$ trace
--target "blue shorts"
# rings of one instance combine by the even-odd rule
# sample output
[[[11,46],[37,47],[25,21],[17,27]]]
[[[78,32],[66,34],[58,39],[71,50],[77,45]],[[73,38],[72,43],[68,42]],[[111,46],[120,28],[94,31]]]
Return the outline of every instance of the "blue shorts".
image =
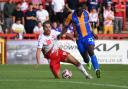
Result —
[[[82,53],[83,53],[88,50],[88,45],[94,45],[95,47],[95,43],[94,40],[92,36],[88,36],[84,37],[82,39],[78,39],[76,42],[78,47],[79,52]]]

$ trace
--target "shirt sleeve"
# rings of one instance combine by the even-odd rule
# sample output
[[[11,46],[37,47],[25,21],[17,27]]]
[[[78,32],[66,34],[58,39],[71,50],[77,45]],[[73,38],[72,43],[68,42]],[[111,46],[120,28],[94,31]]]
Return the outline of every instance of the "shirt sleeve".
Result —
[[[45,10],[46,16],[49,16],[49,14],[47,10]]]
[[[65,2],[66,1],[62,0],[62,5],[65,6]]]
[[[107,15],[106,10],[104,10],[103,15],[104,19],[106,20],[107,19]]]
[[[56,36],[57,36],[62,32],[57,31],[55,31]]]
[[[70,13],[65,21],[65,25],[67,29],[70,24],[72,19],[72,12],[71,15]]]
[[[38,48],[43,48],[43,38],[41,34],[38,39],[37,49]]]
[[[12,25],[12,30],[15,30],[15,24]]]
[[[58,38],[57,37],[61,32],[53,30],[51,30],[53,35],[56,37],[54,39]]]
[[[26,33],[24,25],[22,25],[23,31],[25,33]]]
[[[110,15],[113,21],[114,19],[114,12],[111,12],[111,15]]]

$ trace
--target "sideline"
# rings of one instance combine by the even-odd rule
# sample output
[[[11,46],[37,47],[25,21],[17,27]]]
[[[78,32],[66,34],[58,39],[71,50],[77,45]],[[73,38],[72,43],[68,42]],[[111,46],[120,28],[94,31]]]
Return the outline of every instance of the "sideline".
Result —
[[[79,82],[69,81],[64,81],[58,80],[60,81],[46,80],[41,80],[29,79],[31,80],[23,79],[19,79],[21,80],[15,79],[10,80],[6,79],[3,79],[5,80],[0,80],[2,82],[9,82],[7,81],[12,82],[22,82],[27,81],[31,82],[29,81],[35,82],[33,81],[42,82],[47,82],[54,83],[52,82],[56,83],[54,82],[59,83],[66,83],[79,84],[87,85],[100,86],[108,87],[119,88],[128,89],[128,86],[123,85],[109,84],[95,83]]]

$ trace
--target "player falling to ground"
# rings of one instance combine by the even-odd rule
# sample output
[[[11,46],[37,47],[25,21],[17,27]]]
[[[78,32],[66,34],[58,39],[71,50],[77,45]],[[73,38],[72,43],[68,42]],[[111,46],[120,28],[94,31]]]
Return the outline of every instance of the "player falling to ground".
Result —
[[[45,57],[50,60],[50,68],[54,76],[59,79],[60,78],[59,73],[60,75],[60,62],[64,62],[73,64],[74,65],[85,75],[86,79],[90,79],[92,78],[91,75],[89,75],[81,63],[76,60],[71,54],[65,51],[64,51],[57,46],[57,37],[60,33],[54,30],[51,30],[51,26],[49,21],[47,21],[43,23],[44,33],[40,35],[38,41],[38,45],[36,55],[37,62],[39,65],[40,61],[40,57],[41,51],[42,51]]]
[[[89,14],[86,10],[82,9],[81,4],[79,4],[78,7],[73,13],[69,14],[69,15],[66,20],[65,23],[66,26],[65,26],[67,29],[71,22],[72,23],[73,23],[76,28],[74,31],[77,35],[76,40],[76,41],[78,48],[79,51],[84,60],[85,63],[87,63],[87,65],[91,65],[89,63],[90,58],[89,60],[89,56],[90,56],[93,67],[96,73],[97,78],[100,78],[100,71],[99,66],[96,55],[94,53],[94,48],[95,44],[94,40],[95,36],[97,39],[97,36],[92,32],[91,27],[89,23]],[[59,35],[59,39],[66,31],[67,30],[63,30],[60,36]]]

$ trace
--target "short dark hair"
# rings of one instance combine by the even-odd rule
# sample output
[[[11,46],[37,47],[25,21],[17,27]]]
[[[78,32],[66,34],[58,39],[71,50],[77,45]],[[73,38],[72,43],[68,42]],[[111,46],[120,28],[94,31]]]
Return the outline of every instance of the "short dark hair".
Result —
[[[43,6],[43,4],[39,4],[39,6]]]
[[[19,18],[16,18],[16,21],[21,21],[23,19]]]
[[[82,3],[78,3],[76,10],[77,12],[81,9],[83,9],[83,4]]]
[[[83,8],[83,4],[82,3],[78,3],[77,8],[78,9],[79,8]]]
[[[29,6],[34,4],[30,2],[29,5]]]
[[[43,24],[43,28],[44,28],[46,24],[50,24],[51,26],[51,22],[48,20],[49,21],[45,21]]]

